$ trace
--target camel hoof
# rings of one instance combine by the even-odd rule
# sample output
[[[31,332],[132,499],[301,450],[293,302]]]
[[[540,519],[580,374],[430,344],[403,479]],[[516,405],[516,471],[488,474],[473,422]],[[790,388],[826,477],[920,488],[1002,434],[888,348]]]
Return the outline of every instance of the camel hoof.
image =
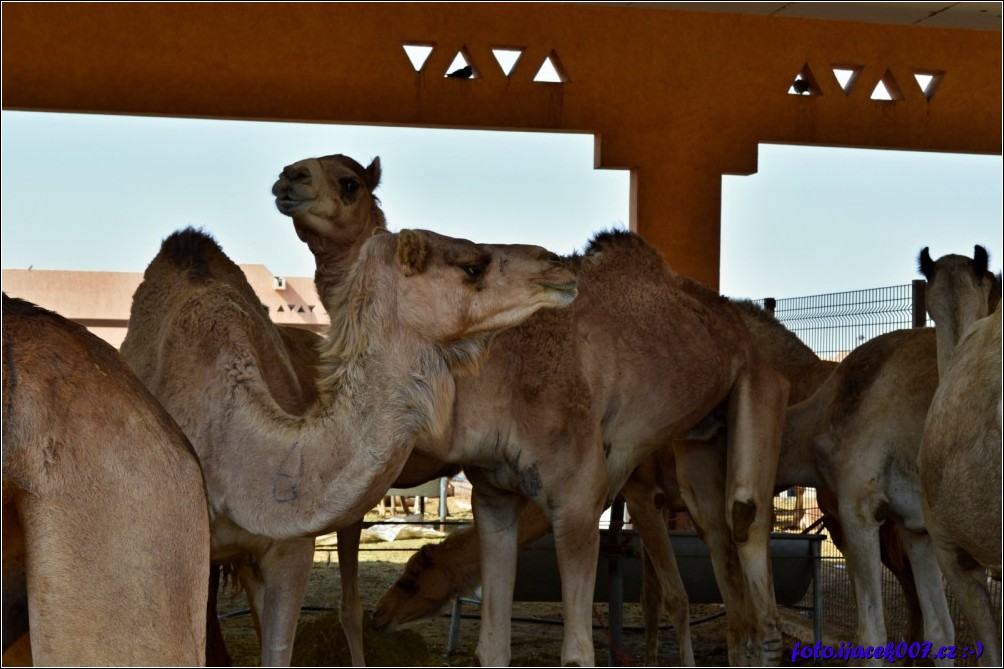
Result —
[[[763,654],[763,661],[765,666],[779,666],[781,662],[782,642],[780,638],[764,640],[762,648]]]

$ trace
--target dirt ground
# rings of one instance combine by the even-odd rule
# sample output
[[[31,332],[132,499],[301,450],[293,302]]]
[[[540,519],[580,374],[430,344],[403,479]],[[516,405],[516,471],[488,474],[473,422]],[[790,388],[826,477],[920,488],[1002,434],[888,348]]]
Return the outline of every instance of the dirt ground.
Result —
[[[476,605],[466,605],[455,652],[446,656],[450,620],[449,613],[404,625],[390,635],[382,636],[371,630],[366,633],[366,653],[369,666],[477,666],[475,652],[479,628]],[[349,666],[351,662],[337,615],[340,588],[337,557],[333,550],[318,550],[296,638],[293,661],[295,666]],[[538,666],[559,665],[562,630],[560,604],[515,602],[512,632],[512,666]],[[422,543],[440,539],[412,539],[364,545],[361,555],[360,588],[364,608],[369,615],[379,598],[401,573],[405,562]],[[692,636],[696,661],[701,666],[726,666],[725,621],[721,606],[694,604],[691,608]],[[224,618],[222,626],[235,666],[259,666],[259,646],[250,617],[246,614]],[[624,603],[624,648],[618,659],[622,666],[642,665],[644,640],[640,607],[637,603]],[[607,604],[597,604],[594,609],[594,641],[597,665],[607,665],[610,660]],[[660,636],[660,664],[678,665],[678,650],[671,630],[664,630]],[[219,608],[221,615],[247,609],[244,596],[223,592]],[[790,658],[793,640],[786,637],[784,658]],[[455,519],[454,500],[450,499],[451,519]],[[322,542],[334,546],[333,538]]]

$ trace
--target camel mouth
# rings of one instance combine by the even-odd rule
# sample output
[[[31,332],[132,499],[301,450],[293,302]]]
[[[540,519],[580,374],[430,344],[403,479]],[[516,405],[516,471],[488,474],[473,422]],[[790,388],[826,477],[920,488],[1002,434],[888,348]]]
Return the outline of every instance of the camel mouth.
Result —
[[[537,280],[536,283],[546,289],[569,294],[573,297],[577,294],[577,280],[573,278],[562,281],[556,280]]]
[[[397,626],[395,621],[391,620],[384,622],[378,622],[379,611],[372,616],[371,622],[373,628],[379,635],[388,635],[394,632]]]
[[[275,201],[277,209],[283,214],[289,216],[293,216],[309,209],[312,201],[299,200],[286,197],[277,197]]]

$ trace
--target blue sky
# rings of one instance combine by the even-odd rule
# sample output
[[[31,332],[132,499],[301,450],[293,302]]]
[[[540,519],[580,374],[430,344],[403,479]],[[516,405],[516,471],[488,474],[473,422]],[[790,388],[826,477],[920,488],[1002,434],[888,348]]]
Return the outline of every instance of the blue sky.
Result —
[[[194,224],[214,234],[234,261],[266,264],[275,274],[311,276],[313,260],[272,201],[270,188],[282,166],[309,156],[343,152],[365,163],[375,156],[381,157],[385,177],[378,192],[392,228],[426,228],[479,241],[536,243],[563,254],[582,247],[593,231],[628,224],[628,173],[593,169],[593,137],[582,135],[468,131],[11,112],[2,115],[2,266],[6,268],[141,271],[155,254],[161,239],[179,227]],[[970,253],[977,242],[989,249],[994,270],[1002,265],[1002,157],[762,145],[758,174],[746,177],[723,176],[722,292],[733,296],[786,297],[901,284],[916,278],[916,257],[921,247],[930,246],[934,258],[947,253]]]

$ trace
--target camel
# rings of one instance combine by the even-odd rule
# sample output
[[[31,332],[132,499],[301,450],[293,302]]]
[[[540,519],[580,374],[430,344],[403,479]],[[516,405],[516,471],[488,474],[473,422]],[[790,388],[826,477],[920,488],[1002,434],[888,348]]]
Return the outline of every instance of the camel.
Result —
[[[930,309],[937,328],[894,331],[872,339],[851,352],[813,396],[788,410],[783,440],[785,449],[811,448],[821,489],[835,494],[844,553],[855,594],[858,618],[856,643],[876,646],[887,641],[880,589],[879,528],[887,521],[892,521],[909,557],[923,620],[923,638],[937,645],[952,645],[954,630],[932,545],[926,533],[916,461],[926,415],[937,385],[939,360],[950,357],[957,335],[976,319],[986,315],[995,283],[987,268],[987,254],[978,246],[974,260],[953,254],[932,262],[926,248],[921,252],[920,265],[929,283]]]
[[[688,618],[688,602],[662,514],[663,510],[690,511],[711,551],[720,588],[726,600],[731,632],[730,656],[734,664],[742,661],[738,647],[748,612],[742,611],[742,576],[725,520],[724,504],[725,452],[721,446],[697,442],[684,442],[660,450],[637,468],[620,491],[644,547],[643,607],[646,619],[646,665],[658,666],[658,618],[664,604],[672,621],[683,663],[693,665]],[[380,599],[373,614],[378,627],[389,628],[439,612],[456,596],[470,592],[481,579],[478,565],[480,552],[476,531],[465,529],[454,532],[441,543],[424,547],[410,559],[403,574]],[[791,383],[791,403],[805,399],[830,374],[837,363],[822,360],[775,319],[750,301],[734,301],[761,355]],[[519,544],[527,543],[551,531],[547,518],[535,505],[527,505],[519,519]],[[781,471],[792,467],[787,455],[782,453]],[[678,457],[687,473],[678,484]],[[684,502],[684,489],[690,502]]]
[[[509,625],[516,554],[516,519],[527,499],[546,509],[552,523],[562,578],[565,630],[561,661],[566,664],[593,664],[590,615],[600,512],[638,464],[661,446],[699,427],[709,431],[728,424],[727,521],[748,576],[746,584],[758,620],[750,645],[752,663],[778,663],[780,643],[768,558],[770,505],[787,383],[757,356],[737,312],[718,295],[674,273],[656,251],[634,233],[612,232],[595,236],[584,255],[569,259],[580,280],[580,297],[569,310],[545,312],[498,337],[478,376],[459,375],[452,434],[445,439],[421,441],[415,450],[445,462],[462,464],[474,487],[473,503],[479,531],[497,550],[482,553],[482,572],[494,575],[483,584],[482,624],[477,654],[482,665],[509,663]],[[340,155],[287,165],[273,189],[280,210],[293,218],[297,233],[315,255],[317,291],[329,312],[340,307],[331,300],[359,243],[384,226],[383,217],[372,214],[351,219],[360,227],[342,228],[337,212],[345,204],[372,211],[379,207],[371,192],[380,177],[378,161],[366,168]]]
[[[1001,666],[1001,631],[987,586],[986,568],[1000,581],[1002,568],[1001,531],[1002,393],[1002,316],[999,302],[992,316],[978,321],[967,330],[942,374],[928,413],[918,460],[927,528],[936,549],[938,562],[976,638],[986,646],[980,660],[984,666]]]
[[[220,563],[250,554],[254,564],[243,569],[242,580],[257,581],[250,593],[261,624],[262,665],[289,665],[293,636],[309,570],[301,564],[314,537],[354,522],[376,504],[396,477],[417,439],[434,438],[449,429],[456,370],[475,368],[496,332],[515,325],[542,308],[565,306],[576,297],[575,276],[542,247],[488,246],[413,229],[368,238],[334,299],[340,304],[320,354],[316,404],[302,416],[285,409],[297,407],[302,389],[286,344],[294,339],[274,327],[240,270],[207,234],[188,228],[166,238],[134,295],[129,329],[121,350],[139,376],[191,439],[205,474],[212,519],[211,559]]]
[[[178,426],[138,380],[118,352],[83,327],[49,311],[3,293],[3,563],[4,651],[20,633],[29,633],[31,658],[36,665],[204,665],[210,520],[204,481],[195,452]]]

